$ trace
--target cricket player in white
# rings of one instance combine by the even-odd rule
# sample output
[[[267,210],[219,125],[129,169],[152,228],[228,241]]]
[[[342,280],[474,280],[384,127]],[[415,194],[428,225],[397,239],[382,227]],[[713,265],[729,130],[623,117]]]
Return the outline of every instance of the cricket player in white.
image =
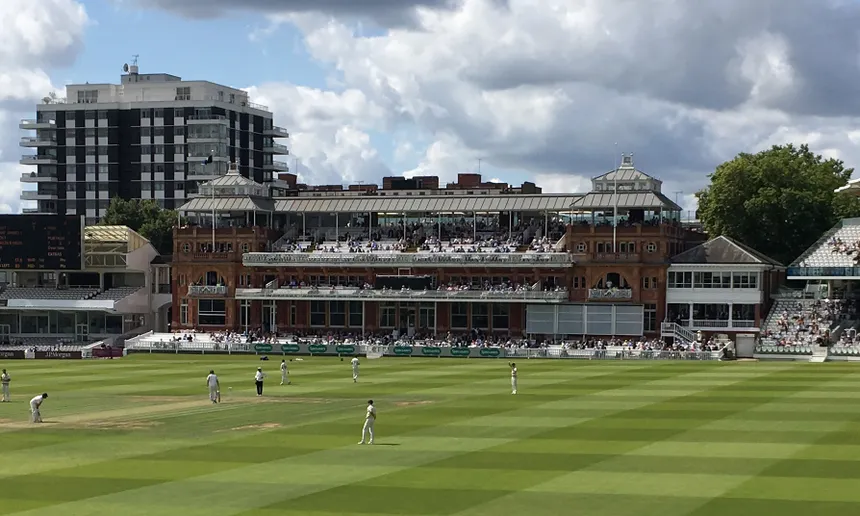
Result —
[[[373,400],[369,400],[366,412],[366,417],[362,432],[362,436],[361,440],[358,444],[360,445],[366,442],[371,445],[374,443],[374,425],[376,418],[376,410],[373,404]],[[369,441],[365,441],[367,437],[369,437]]]
[[[210,372],[206,379],[209,392],[209,397],[213,404],[220,402],[220,385],[218,377],[215,375],[214,370],[210,370]]]
[[[351,359],[352,371],[354,383],[358,383],[357,382],[359,375],[359,360],[357,357],[353,357],[352,361]]]
[[[5,368],[0,375],[0,387],[2,387],[2,402],[10,402],[10,397],[9,387],[11,379]]]
[[[517,369],[515,363],[510,362],[509,365],[511,369],[511,378],[512,394],[517,394]]]
[[[282,360],[280,367],[281,375],[281,385],[285,384],[289,385],[290,383],[288,375],[289,375],[288,368],[286,360]]]
[[[48,394],[46,392],[31,399],[30,404],[31,411],[32,415],[32,419],[33,423],[42,423],[40,412],[40,407],[44,400],[48,398]]]

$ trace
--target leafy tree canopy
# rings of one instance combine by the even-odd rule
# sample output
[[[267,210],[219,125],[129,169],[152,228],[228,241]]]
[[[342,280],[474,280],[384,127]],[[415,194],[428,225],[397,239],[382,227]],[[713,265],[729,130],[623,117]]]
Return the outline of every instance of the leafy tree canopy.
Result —
[[[101,221],[101,225],[124,225],[137,232],[149,240],[156,249],[162,254],[171,254],[173,246],[173,229],[179,220],[176,210],[167,210],[159,207],[157,203],[151,200],[124,200],[115,196],[112,200]]]
[[[811,152],[806,144],[798,147],[790,145],[776,146],[756,154],[743,153],[717,167],[714,173],[710,175],[711,184],[696,194],[699,202],[699,218],[710,237],[724,235],[735,239],[785,264],[791,263],[841,218],[860,215],[860,200],[845,194],[835,194],[834,190],[846,184],[854,169],[846,169],[842,160],[826,159]]]

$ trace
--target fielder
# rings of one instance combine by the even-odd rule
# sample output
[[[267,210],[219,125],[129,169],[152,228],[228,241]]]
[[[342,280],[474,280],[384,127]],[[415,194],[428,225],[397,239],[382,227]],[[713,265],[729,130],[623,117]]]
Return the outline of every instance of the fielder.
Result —
[[[280,386],[285,384],[290,385],[288,366],[287,365],[286,360],[282,360],[280,367],[281,375],[281,381]]]
[[[40,407],[44,400],[48,398],[48,394],[46,392],[31,399],[30,404],[31,411],[32,415],[32,419],[33,423],[42,423],[42,419],[40,413]]]
[[[369,400],[366,413],[366,417],[362,432],[362,437],[358,444],[360,445],[365,444],[367,436],[370,440],[366,442],[371,445],[374,443],[374,425],[376,418],[376,410],[373,404],[373,400]]]
[[[351,359],[352,370],[353,380],[356,384],[359,376],[359,361],[358,357],[353,357],[352,361]]]
[[[517,394],[517,369],[515,363],[511,362],[509,365],[511,369],[511,379],[512,393],[513,395]]]
[[[209,395],[210,401],[214,404],[220,402],[220,383],[218,377],[215,375],[214,370],[210,370],[210,372],[206,379],[207,384],[209,391]]]
[[[0,375],[0,387],[2,387],[2,402],[9,402],[10,398],[9,387],[11,379],[5,368]]]

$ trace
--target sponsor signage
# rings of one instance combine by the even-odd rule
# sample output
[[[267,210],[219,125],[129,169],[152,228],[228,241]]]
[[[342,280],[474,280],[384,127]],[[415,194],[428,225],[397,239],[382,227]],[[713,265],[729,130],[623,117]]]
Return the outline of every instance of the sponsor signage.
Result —
[[[122,349],[118,348],[109,347],[107,348],[96,348],[92,349],[92,357],[97,358],[120,358],[123,356]]]
[[[485,357],[499,357],[501,353],[499,348],[481,348],[480,351],[480,356]]]
[[[338,345],[335,349],[338,354],[354,354],[356,351],[356,347],[353,345]]]
[[[281,345],[281,351],[284,353],[299,353],[301,349],[300,345],[296,344],[285,344]]]
[[[409,346],[395,346],[393,349],[393,354],[397,356],[411,356],[413,353],[413,347]]]
[[[33,356],[37,359],[82,359],[82,355],[81,351],[36,351]]]
[[[438,347],[422,347],[421,352],[423,356],[441,356],[442,352],[442,349]]]
[[[264,353],[271,352],[273,348],[272,345],[268,344],[257,344],[253,347],[256,352],[260,352]]]
[[[328,346],[323,344],[309,344],[308,347],[308,352],[312,354],[325,354],[328,350]]]
[[[470,348],[455,347],[451,347],[450,350],[450,355],[454,357],[468,357],[470,354]]]
[[[25,359],[25,352],[22,350],[0,350],[0,359]]]

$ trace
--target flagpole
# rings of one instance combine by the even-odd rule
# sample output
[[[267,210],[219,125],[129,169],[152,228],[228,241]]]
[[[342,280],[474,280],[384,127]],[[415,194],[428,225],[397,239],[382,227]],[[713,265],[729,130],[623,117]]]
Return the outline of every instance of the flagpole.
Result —
[[[618,207],[618,172],[617,149],[617,142],[615,143],[614,162],[614,171],[613,175],[614,179],[613,208],[613,254],[617,253],[617,231],[618,213],[617,215]]]
[[[210,181],[210,191],[212,206],[212,252],[215,253],[216,251],[216,230],[215,232],[216,222],[215,197],[214,179]],[[214,153],[209,156],[207,163],[211,165],[214,161]]]

